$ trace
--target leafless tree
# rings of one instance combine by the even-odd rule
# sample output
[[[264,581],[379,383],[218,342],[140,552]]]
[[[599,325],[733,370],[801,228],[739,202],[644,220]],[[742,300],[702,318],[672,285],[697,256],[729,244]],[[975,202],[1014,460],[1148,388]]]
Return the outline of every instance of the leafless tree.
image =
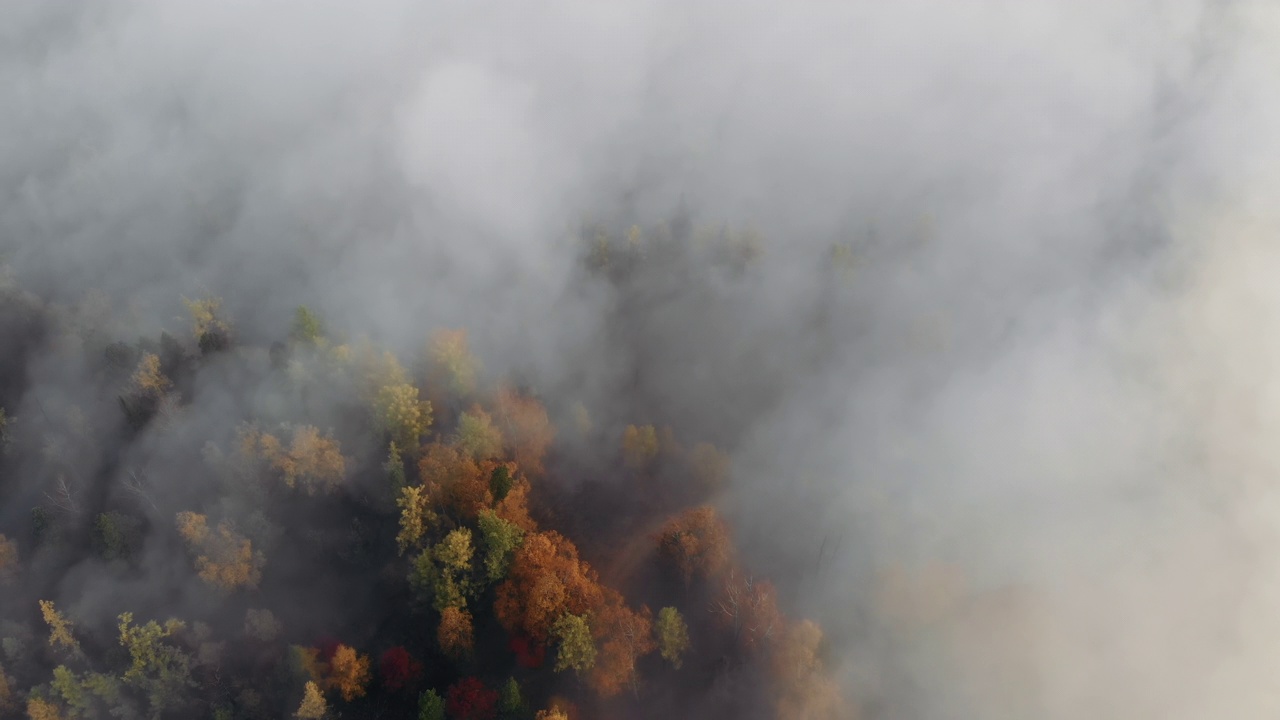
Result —
[[[44,493],[57,509],[64,513],[74,516],[79,514],[80,510],[77,498],[78,491],[71,486],[64,474],[59,474],[56,479],[52,490]]]

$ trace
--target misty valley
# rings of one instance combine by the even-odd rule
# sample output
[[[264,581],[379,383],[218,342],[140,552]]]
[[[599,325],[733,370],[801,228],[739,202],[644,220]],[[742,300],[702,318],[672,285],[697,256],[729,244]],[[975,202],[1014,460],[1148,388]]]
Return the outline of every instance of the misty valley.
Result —
[[[73,306],[50,304],[11,281],[1,291],[4,447],[0,478],[6,510],[0,540],[0,575],[4,582],[0,709],[32,718],[396,718],[450,719],[640,717],[696,711],[697,717],[839,718],[844,700],[824,668],[824,638],[816,622],[787,614],[772,584],[734,551],[733,531],[713,505],[732,482],[729,456],[710,443],[649,424],[602,425],[581,401],[545,406],[536,388],[484,373],[463,329],[437,331],[405,360],[367,340],[330,333],[321,317],[302,306],[277,340],[256,344],[244,340],[216,297],[185,301],[186,327],[135,340],[116,339],[107,297],[91,292]],[[739,236],[710,232],[692,240],[657,231],[644,243],[638,227],[626,234],[584,233],[583,281],[620,283],[685,245],[704,247],[700,261],[741,277],[753,254]],[[42,365],[74,370],[75,385],[49,385],[33,395],[32,384],[52,382],[29,362],[39,351]]]

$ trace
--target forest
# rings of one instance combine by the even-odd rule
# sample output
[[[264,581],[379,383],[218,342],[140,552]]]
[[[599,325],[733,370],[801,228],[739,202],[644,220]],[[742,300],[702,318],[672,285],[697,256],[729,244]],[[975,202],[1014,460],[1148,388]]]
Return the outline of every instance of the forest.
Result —
[[[493,376],[469,345],[467,327],[424,330],[417,353],[398,355],[302,306],[274,338],[243,335],[215,292],[173,299],[183,318],[155,336],[131,337],[128,315],[95,290],[71,305],[42,298],[9,275],[0,290],[0,502],[0,716],[38,720],[118,718],[418,718],[425,720],[648,718],[652,717],[822,719],[853,716],[830,667],[829,648],[818,623],[787,611],[785,595],[735,547],[735,531],[717,506],[734,481],[731,457],[709,439],[643,415],[625,423],[601,422],[597,409],[516,376]],[[644,229],[584,227],[575,282],[610,285],[622,296],[674,273],[712,298],[726,287],[748,285],[760,242],[751,234],[668,224]],[[836,247],[822,265],[833,284],[852,268],[848,248]],[[615,319],[622,328],[643,321],[623,306]]]

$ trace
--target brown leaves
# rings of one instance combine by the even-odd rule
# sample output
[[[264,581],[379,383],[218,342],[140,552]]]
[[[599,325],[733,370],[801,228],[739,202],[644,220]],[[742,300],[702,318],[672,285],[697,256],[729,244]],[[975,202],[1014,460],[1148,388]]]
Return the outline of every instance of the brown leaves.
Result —
[[[456,659],[461,659],[466,657],[473,651],[474,643],[472,617],[466,610],[456,607],[446,607],[441,613],[441,619],[437,631],[437,640],[442,651],[447,655]]]
[[[495,514],[502,519],[520,528],[526,532],[533,532],[537,530],[537,526],[530,516],[528,508],[528,499],[531,489],[529,481],[522,476],[517,476],[513,486],[502,500],[494,505]]]
[[[639,658],[655,650],[656,644],[653,637],[651,612],[646,606],[637,611],[628,608],[622,596],[613,590],[606,590],[604,603],[593,616],[593,626],[600,645],[600,652],[590,678],[592,687],[604,698],[615,695],[628,685],[636,691],[636,663]]]
[[[825,670],[821,657],[822,632],[816,623],[806,620],[790,626],[776,647],[771,660],[771,667],[778,694],[777,715],[780,720],[835,720],[846,716],[844,702],[837,684]]]
[[[444,509],[459,520],[471,520],[478,516],[479,512],[489,507],[492,501],[487,476],[474,459],[452,446],[435,441],[425,447],[419,463],[419,472],[424,486],[431,492],[437,492]]]
[[[536,478],[541,476],[545,471],[543,463],[546,454],[555,437],[555,430],[543,405],[534,398],[524,396],[509,388],[503,388],[495,395],[493,416],[505,439],[507,452],[525,472]]]
[[[1,665],[0,667],[0,714],[7,713],[15,709],[16,701],[13,684]]]
[[[62,720],[62,715],[59,706],[56,704],[42,699],[38,697],[32,696],[27,700],[27,713],[29,720]]]
[[[728,569],[731,558],[731,544],[728,527],[711,506],[703,506],[685,512],[669,521],[661,531],[658,544],[660,553],[674,568],[687,584],[696,578],[715,579]]]
[[[770,641],[780,632],[785,622],[777,604],[776,591],[772,584],[766,581],[758,581],[751,577],[732,572],[726,577],[720,592],[711,609],[730,630],[741,648],[748,651],[753,651]]]
[[[19,568],[19,555],[17,543],[0,534],[0,585],[7,585],[16,578]]]

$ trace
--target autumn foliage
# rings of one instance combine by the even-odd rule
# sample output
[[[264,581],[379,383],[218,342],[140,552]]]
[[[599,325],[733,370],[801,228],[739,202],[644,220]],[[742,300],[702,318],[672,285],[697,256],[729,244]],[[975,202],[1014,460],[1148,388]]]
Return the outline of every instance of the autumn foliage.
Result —
[[[508,644],[509,649],[514,653],[519,667],[534,669],[541,667],[545,660],[545,645],[535,642],[525,635],[517,634],[511,637]]]
[[[338,645],[329,661],[328,675],[325,681],[326,689],[337,690],[345,701],[350,701],[365,694],[370,677],[370,661],[368,656],[358,653],[355,649],[345,645]]]
[[[595,571],[579,558],[576,547],[556,531],[544,531],[526,536],[523,543],[514,555],[507,579],[498,588],[494,611],[499,621],[508,632],[523,634],[539,642],[546,642],[552,624],[564,613],[584,615],[600,605],[604,595]]]
[[[19,564],[19,556],[17,544],[0,533],[0,585],[6,584],[13,581],[17,575]]]
[[[536,478],[545,474],[544,459],[555,437],[555,430],[544,407],[536,399],[522,395],[508,387],[504,387],[495,395],[493,415],[497,426],[503,435],[509,456],[527,473]]]
[[[662,529],[659,540],[659,551],[687,584],[696,578],[709,579],[716,578],[728,569],[731,558],[731,548],[728,527],[712,507],[702,506],[685,512],[669,521]]]
[[[474,646],[472,616],[467,611],[457,607],[447,607],[441,612],[441,616],[437,631],[437,638],[440,648],[445,654],[457,658],[462,658],[471,652]]]
[[[48,641],[50,646],[61,648],[67,650],[78,650],[79,646],[72,633],[73,623],[57,610],[52,601],[40,600],[39,605],[42,617],[49,629]]]
[[[767,581],[761,581],[732,571],[723,581],[718,595],[711,608],[720,622],[731,631],[733,637],[742,648],[749,651],[758,649],[783,629],[784,622],[777,604],[776,592],[772,584]]]
[[[441,387],[454,397],[465,397],[476,390],[479,363],[470,351],[466,330],[460,329],[440,330],[432,338],[428,346],[429,376],[430,384],[435,387]]]
[[[208,527],[206,516],[191,512],[179,512],[176,519],[179,533],[188,544],[195,556],[195,566],[201,579],[214,586],[224,590],[256,587],[260,579],[265,559],[261,553],[254,551],[249,540],[236,532],[228,522],[222,522],[213,531]]]
[[[0,714],[27,711],[30,718],[159,717],[265,718],[416,717],[420,720],[584,720],[589,717],[681,716],[704,711],[678,705],[694,687],[750,687],[740,698],[707,700],[707,717],[737,717],[766,708],[779,720],[836,720],[849,716],[828,665],[822,631],[814,622],[787,618],[776,588],[736,555],[728,522],[706,500],[729,485],[730,456],[693,438],[683,446],[668,425],[625,425],[607,411],[596,429],[583,402],[539,396],[539,388],[483,378],[462,330],[438,333],[410,373],[394,355],[362,339],[345,344],[308,311],[299,313],[289,343],[268,352],[228,345],[231,328],[216,305],[192,305],[201,345],[184,347],[172,338],[137,349],[114,347],[113,393],[126,392],[125,412],[161,404],[181,411],[204,366],[257,358],[241,371],[263,395],[249,404],[253,417],[227,419],[181,478],[164,476],[178,466],[163,454],[129,453],[106,466],[129,483],[75,507],[71,482],[21,529],[0,536],[0,582],[17,578],[21,540],[23,582],[43,557],[57,560],[87,538],[77,512],[137,529],[140,549],[164,539],[189,557],[165,591],[213,589],[191,605],[191,623],[122,623],[120,646],[101,651],[104,635],[89,612],[72,622],[60,609],[11,582],[16,617],[39,610],[48,630],[24,631],[6,615],[0,671]],[[95,571],[138,574],[142,552],[94,564]],[[581,421],[580,433],[560,440],[552,416]],[[885,597],[909,609],[910,582]],[[173,492],[178,481],[215,488],[216,493]],[[594,441],[603,447],[581,462],[570,453]],[[151,418],[130,414],[130,432],[144,433]],[[320,604],[346,603],[353,611],[339,618]],[[51,457],[76,443],[49,443]]]
[[[293,715],[301,720],[321,720],[328,713],[328,706],[318,685],[312,681],[305,682],[303,699]]]
[[[379,673],[384,687],[389,690],[395,691],[410,687],[421,677],[424,668],[403,646],[395,646],[384,652],[379,659]]]
[[[258,458],[276,472],[288,488],[300,487],[309,494],[331,492],[341,484],[346,474],[346,460],[341,453],[338,443],[332,436],[322,435],[316,427],[304,425],[288,429],[292,437],[287,445],[275,435],[249,427],[242,430],[241,449],[247,456]]]
[[[458,720],[493,720],[497,714],[497,705],[499,693],[495,690],[487,688],[480,680],[474,677],[466,677],[457,682],[448,689],[446,696],[446,710],[450,718]]]
[[[437,441],[426,446],[419,462],[419,474],[423,486],[431,496],[437,498],[442,509],[461,519],[473,519],[492,502],[487,476],[474,458],[453,445]]]
[[[774,681],[778,686],[777,715],[780,720],[837,720],[846,716],[847,711],[838,687],[825,670],[821,655],[823,638],[821,629],[812,621],[804,620],[789,627],[775,648],[771,662]]]
[[[595,665],[590,676],[591,684],[601,696],[608,697],[614,695],[628,687],[636,689],[637,660],[658,648],[653,635],[651,611],[645,606],[638,611],[628,608],[620,594],[608,589],[604,602],[594,616],[594,629],[600,648]]]

